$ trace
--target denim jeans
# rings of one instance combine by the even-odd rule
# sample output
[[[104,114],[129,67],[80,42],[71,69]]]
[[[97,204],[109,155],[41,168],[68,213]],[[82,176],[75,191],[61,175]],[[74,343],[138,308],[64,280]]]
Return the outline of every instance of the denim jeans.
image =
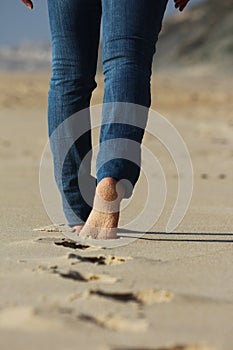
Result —
[[[141,144],[146,124],[147,113],[144,113],[140,127],[126,123],[125,119],[137,121],[138,115],[136,110],[129,116],[126,109],[122,116],[122,120],[119,120],[119,112],[114,104],[120,102],[143,106],[148,110],[151,103],[151,91],[150,82],[152,71],[152,62],[164,14],[168,0],[48,0],[48,6],[52,45],[52,73],[48,98],[48,121],[50,142],[54,163],[54,175],[62,197],[63,209],[69,225],[71,226],[85,223],[93,205],[84,200],[79,187],[78,176],[80,165],[87,153],[89,161],[82,174],[91,198],[93,199],[96,184],[105,177],[112,177],[118,180],[127,179],[132,186],[126,189],[125,198],[130,196],[140,174]],[[89,105],[92,93],[97,86],[95,79],[100,35],[100,26],[102,18],[102,62],[104,77],[104,95],[102,117],[102,124],[100,132],[100,145],[96,167],[96,179],[91,176],[91,130]],[[62,122],[72,115],[85,109],[85,121],[88,131],[75,141],[67,154],[64,164],[59,164],[59,146],[63,142],[60,138],[52,139],[51,135]],[[107,152],[111,152],[111,147],[104,147],[104,142],[116,139],[126,140],[119,153],[119,148],[114,158],[114,151],[111,159],[105,162]],[[129,159],[124,155],[128,150],[127,140],[134,141],[136,146],[133,150],[137,163]]]

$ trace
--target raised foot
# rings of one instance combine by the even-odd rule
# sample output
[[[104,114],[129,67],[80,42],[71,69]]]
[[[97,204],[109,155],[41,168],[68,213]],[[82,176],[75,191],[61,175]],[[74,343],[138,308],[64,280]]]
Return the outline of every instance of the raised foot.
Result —
[[[112,178],[104,178],[97,185],[93,208],[90,214],[86,223],[81,231],[80,230],[79,236],[85,238],[90,237],[96,239],[117,239],[117,230],[119,218],[120,207],[120,203],[124,195],[124,189],[121,183],[116,180]]]

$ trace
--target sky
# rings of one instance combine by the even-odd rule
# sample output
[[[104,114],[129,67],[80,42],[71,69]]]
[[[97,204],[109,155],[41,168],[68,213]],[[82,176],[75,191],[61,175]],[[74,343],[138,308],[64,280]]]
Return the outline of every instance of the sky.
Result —
[[[21,43],[28,42],[35,42],[37,41],[42,42],[46,41],[47,43],[50,39],[50,36],[48,19],[47,8],[47,0],[34,0],[34,10],[30,11],[20,0],[7,0],[5,1],[1,1],[0,22],[0,46],[16,46]],[[170,0],[168,6],[166,14],[168,15],[175,11],[174,6],[173,0]],[[202,0],[191,0],[192,4]]]

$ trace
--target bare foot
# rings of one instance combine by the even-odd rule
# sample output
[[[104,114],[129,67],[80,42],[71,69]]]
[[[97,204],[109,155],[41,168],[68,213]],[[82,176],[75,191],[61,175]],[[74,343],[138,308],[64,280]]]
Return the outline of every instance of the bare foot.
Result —
[[[84,238],[89,236],[89,237],[97,239],[113,239],[117,238],[117,228],[119,219],[120,203],[123,197],[124,193],[124,189],[122,185],[116,180],[112,178],[108,177],[101,180],[97,185],[93,208],[90,214],[86,223],[80,233],[79,236]]]

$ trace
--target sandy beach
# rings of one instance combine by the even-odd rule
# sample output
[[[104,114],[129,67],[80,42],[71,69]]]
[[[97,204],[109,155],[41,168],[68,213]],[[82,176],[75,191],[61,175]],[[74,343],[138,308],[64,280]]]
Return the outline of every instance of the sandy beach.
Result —
[[[5,350],[49,349],[64,350],[80,349],[93,350],[233,350],[233,344],[233,164],[233,80],[197,70],[173,71],[155,73],[152,80],[152,108],[167,118],[177,128],[188,147],[194,168],[194,184],[192,200],[186,216],[173,233],[165,233],[165,227],[176,198],[177,190],[176,168],[165,149],[160,143],[146,134],[144,142],[160,161],[166,177],[168,189],[165,208],[158,222],[141,238],[126,246],[112,249],[104,249],[94,246],[72,242],[59,232],[34,231],[52,224],[42,204],[38,179],[40,159],[47,140],[47,96],[49,73],[0,73],[0,117],[1,123],[0,146],[0,188],[1,244],[0,249],[1,263],[0,267],[1,283],[0,306],[0,349]],[[143,173],[136,188],[134,200],[120,224],[134,216],[135,211],[140,210],[146,189],[145,177]],[[97,76],[98,86],[93,95],[92,105],[101,103],[103,96],[103,77]],[[97,142],[96,134],[93,142]]]

